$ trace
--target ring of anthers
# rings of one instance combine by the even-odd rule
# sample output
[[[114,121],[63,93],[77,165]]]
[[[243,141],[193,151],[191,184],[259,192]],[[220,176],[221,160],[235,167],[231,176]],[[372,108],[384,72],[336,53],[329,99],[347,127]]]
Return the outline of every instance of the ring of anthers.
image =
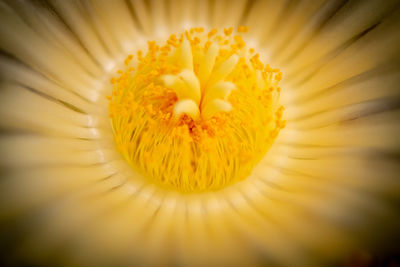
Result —
[[[282,77],[281,71],[263,64],[252,48],[247,48],[242,36],[249,28],[241,26],[234,32],[233,28],[224,29],[223,34],[219,35],[216,29],[206,32],[201,28],[193,28],[185,32],[178,37],[173,33],[162,47],[154,41],[148,41],[148,50],[145,55],[141,50],[137,51],[136,60],[130,54],[125,61],[125,70],[118,70],[118,77],[110,79],[113,86],[112,96],[107,96],[110,101],[109,111],[117,149],[136,171],[160,186],[183,192],[199,192],[219,190],[250,175],[253,168],[264,156],[285,123],[282,119],[283,107],[278,104],[280,92],[278,84]]]

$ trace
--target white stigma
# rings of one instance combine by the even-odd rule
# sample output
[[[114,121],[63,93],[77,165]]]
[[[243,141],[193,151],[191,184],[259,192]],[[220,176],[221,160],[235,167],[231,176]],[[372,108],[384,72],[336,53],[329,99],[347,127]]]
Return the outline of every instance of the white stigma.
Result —
[[[232,90],[236,89],[235,84],[223,80],[234,70],[239,58],[237,55],[233,55],[218,66],[214,67],[219,50],[218,44],[212,44],[204,55],[200,61],[199,72],[198,77],[193,70],[193,54],[189,41],[184,40],[178,50],[179,55],[178,60],[181,60],[182,70],[178,75],[167,74],[161,77],[163,84],[174,91],[179,98],[174,107],[174,116],[179,117],[184,114],[188,115],[193,119],[198,119],[200,116],[205,119],[210,118],[219,112],[228,112],[232,110],[232,106],[228,101],[228,97]]]

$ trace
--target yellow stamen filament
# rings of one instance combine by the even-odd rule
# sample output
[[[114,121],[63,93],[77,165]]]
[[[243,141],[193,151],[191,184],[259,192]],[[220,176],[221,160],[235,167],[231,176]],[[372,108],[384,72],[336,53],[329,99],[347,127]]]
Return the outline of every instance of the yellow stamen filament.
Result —
[[[110,102],[110,112],[117,148],[134,168],[159,185],[185,192],[200,192],[208,190],[217,190],[247,177],[252,169],[265,154],[280,130],[285,124],[282,119],[283,109],[278,103],[280,88],[276,85],[282,77],[282,73],[262,63],[258,54],[252,55],[240,34],[248,31],[247,27],[241,26],[235,33],[233,28],[225,29],[220,36],[215,28],[208,33],[202,28],[193,28],[180,35],[171,35],[164,46],[148,41],[148,52],[138,51],[136,57],[129,55],[124,63],[127,69],[118,71],[119,77],[110,79],[114,87]]]

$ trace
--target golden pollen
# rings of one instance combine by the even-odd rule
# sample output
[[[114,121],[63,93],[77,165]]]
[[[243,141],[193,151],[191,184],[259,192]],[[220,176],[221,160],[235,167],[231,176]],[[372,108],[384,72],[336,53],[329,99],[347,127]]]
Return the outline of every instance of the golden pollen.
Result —
[[[249,29],[241,25],[236,32],[231,28],[225,29],[221,36],[215,28],[206,34],[203,28],[193,28],[178,36],[172,34],[163,46],[153,42],[148,42],[148,52],[137,51],[136,57],[129,55],[125,61],[125,71],[119,70],[117,78],[112,78],[113,90],[110,100],[109,110],[117,148],[131,165],[145,177],[162,186],[184,192],[200,192],[220,189],[234,182],[242,180],[250,174],[253,168],[263,157],[284,124],[282,117],[283,107],[278,104],[280,89],[277,85],[282,76],[280,71],[263,64],[253,49],[248,49],[241,35]]]

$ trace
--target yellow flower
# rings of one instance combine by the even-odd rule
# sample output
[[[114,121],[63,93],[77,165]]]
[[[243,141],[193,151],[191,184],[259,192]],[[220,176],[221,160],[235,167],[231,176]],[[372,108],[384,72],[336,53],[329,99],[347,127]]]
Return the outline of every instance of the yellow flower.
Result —
[[[318,266],[345,264],[347,258],[359,250],[383,257],[396,248],[391,242],[399,233],[399,213],[396,205],[399,200],[399,84],[400,33],[399,6],[397,1],[161,1],[54,0],[41,2],[4,1],[0,3],[1,132],[0,143],[0,220],[4,263],[55,266]],[[162,58],[154,56],[154,61],[140,61],[138,51],[149,51],[169,40],[171,52],[178,51],[172,63],[160,69]],[[211,73],[200,71],[208,51],[213,51],[213,41],[221,52]],[[230,150],[215,150],[216,144],[222,144]],[[208,86],[221,94],[214,95],[205,90]],[[129,137],[144,127],[139,138]],[[244,137],[232,133],[239,126]],[[189,32],[179,41],[179,33]],[[134,75],[140,69],[147,75]],[[246,66],[253,70],[246,76]],[[246,55],[237,52],[245,47]],[[169,122],[161,127],[160,121]]]
[[[188,29],[177,38],[173,33],[163,45],[154,41],[148,42],[148,50],[144,56],[142,49],[137,51],[137,60],[130,54],[124,62],[126,71],[117,70],[118,77],[110,78],[113,86],[109,109],[117,148],[125,158],[137,171],[165,188],[187,193],[215,191],[244,179],[250,175],[254,167],[264,156],[285,123],[282,118],[284,107],[279,105],[280,88],[278,84],[282,77],[280,71],[262,63],[259,59],[259,54],[250,53],[241,34],[249,28],[242,26],[235,31],[231,28],[224,29],[224,33],[218,34],[217,28],[207,32],[201,27]]]

